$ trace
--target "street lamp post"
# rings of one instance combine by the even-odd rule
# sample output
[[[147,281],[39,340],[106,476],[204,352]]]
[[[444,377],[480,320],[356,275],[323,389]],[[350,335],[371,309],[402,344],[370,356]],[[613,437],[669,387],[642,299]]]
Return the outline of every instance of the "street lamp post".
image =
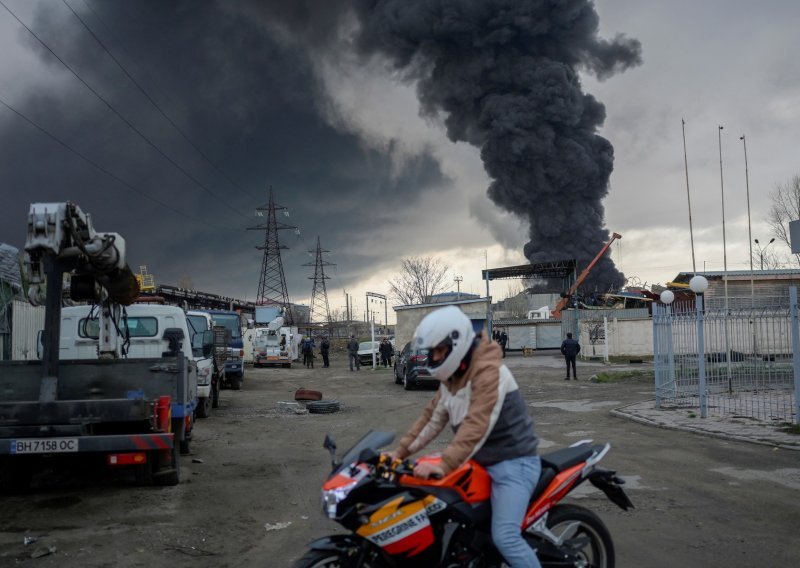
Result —
[[[704,293],[708,287],[708,282],[705,277],[698,275],[691,279],[689,285],[691,290],[695,293],[695,298],[698,346],[698,382],[700,413],[701,418],[707,418],[707,400],[706,383],[705,360],[704,327]]]
[[[748,238],[750,246],[750,258],[751,292],[751,308],[754,308],[754,285],[753,262],[752,246],[751,217],[750,205],[749,182],[749,176],[746,145],[746,138],[744,134],[739,138],[743,142],[745,166],[746,188],[748,219]]]
[[[759,250],[760,262],[760,268],[763,272],[764,266],[764,254],[768,248],[775,240],[774,236],[766,245],[762,247],[758,239],[754,239],[755,244],[758,245]]]

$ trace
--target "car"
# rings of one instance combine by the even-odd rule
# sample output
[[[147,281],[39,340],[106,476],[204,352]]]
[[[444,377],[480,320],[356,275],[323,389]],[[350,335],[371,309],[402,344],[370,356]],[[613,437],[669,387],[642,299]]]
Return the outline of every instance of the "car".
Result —
[[[438,388],[440,382],[430,375],[427,370],[428,354],[428,349],[422,349],[412,350],[410,342],[407,342],[403,348],[395,358],[394,371],[395,383],[403,385],[406,390],[411,390],[416,387],[427,386]]]
[[[367,341],[359,343],[358,356],[361,365],[371,366],[373,361],[373,352],[375,355],[375,361],[376,365],[380,364],[380,353],[379,351],[380,341]]]

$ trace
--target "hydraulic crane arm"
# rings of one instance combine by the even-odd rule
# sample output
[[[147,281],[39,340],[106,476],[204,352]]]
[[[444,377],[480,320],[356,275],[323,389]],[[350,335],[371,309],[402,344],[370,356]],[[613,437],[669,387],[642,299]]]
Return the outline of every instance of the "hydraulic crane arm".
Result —
[[[565,297],[562,297],[556,305],[552,313],[554,318],[559,318],[561,313],[566,307],[570,297],[574,294],[587,277],[592,269],[606,252],[614,241],[623,238],[619,233],[613,233],[611,239],[604,245],[600,251],[586,268],[581,273],[570,288]]]
[[[30,208],[25,249],[27,255],[25,265],[29,286],[28,300],[35,305],[44,304],[47,279],[46,275],[51,265],[59,264],[63,272],[72,272],[71,285],[74,299],[99,300],[101,295],[106,296],[115,303],[130,305],[139,294],[138,282],[126,263],[125,254],[125,241],[118,233],[99,233],[94,230],[89,215],[84,214],[78,206],[70,202],[56,203],[33,203]],[[104,295],[99,288],[105,289]]]

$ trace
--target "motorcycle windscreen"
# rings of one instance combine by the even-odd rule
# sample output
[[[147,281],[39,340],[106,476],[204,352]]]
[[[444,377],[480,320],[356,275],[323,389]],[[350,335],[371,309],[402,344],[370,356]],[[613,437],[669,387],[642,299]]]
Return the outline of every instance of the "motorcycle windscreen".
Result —
[[[434,542],[434,535],[428,515],[439,511],[446,505],[432,494],[422,499],[416,499],[408,493],[404,493],[379,504],[369,517],[369,521],[360,527],[356,533],[382,548],[388,555],[409,557],[417,555],[431,546]]]

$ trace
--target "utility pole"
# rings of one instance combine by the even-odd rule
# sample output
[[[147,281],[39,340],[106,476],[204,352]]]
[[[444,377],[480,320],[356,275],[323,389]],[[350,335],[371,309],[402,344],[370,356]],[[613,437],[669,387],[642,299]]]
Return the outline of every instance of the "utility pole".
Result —
[[[279,244],[278,234],[279,230],[291,229],[298,230],[296,227],[277,222],[276,211],[287,211],[285,207],[275,204],[273,190],[270,185],[268,206],[256,207],[256,216],[263,217],[266,211],[267,222],[251,227],[246,230],[265,230],[264,246],[255,246],[256,249],[264,251],[256,301],[256,305],[277,305],[282,306],[287,323],[294,323],[282,262],[280,250],[288,248]]]
[[[322,253],[327,253],[331,251],[321,249],[320,239],[318,235],[316,250],[315,263],[307,263],[302,266],[315,266],[314,276],[308,278],[314,280],[311,299],[310,314],[309,321],[312,323],[321,321],[329,325],[331,324],[329,305],[326,288],[325,280],[330,278],[324,275],[324,266],[334,266],[334,264],[323,260]]]
[[[457,285],[457,301],[461,300],[460,299],[460,284],[463,280],[463,276],[455,276],[455,278],[454,279]]]

